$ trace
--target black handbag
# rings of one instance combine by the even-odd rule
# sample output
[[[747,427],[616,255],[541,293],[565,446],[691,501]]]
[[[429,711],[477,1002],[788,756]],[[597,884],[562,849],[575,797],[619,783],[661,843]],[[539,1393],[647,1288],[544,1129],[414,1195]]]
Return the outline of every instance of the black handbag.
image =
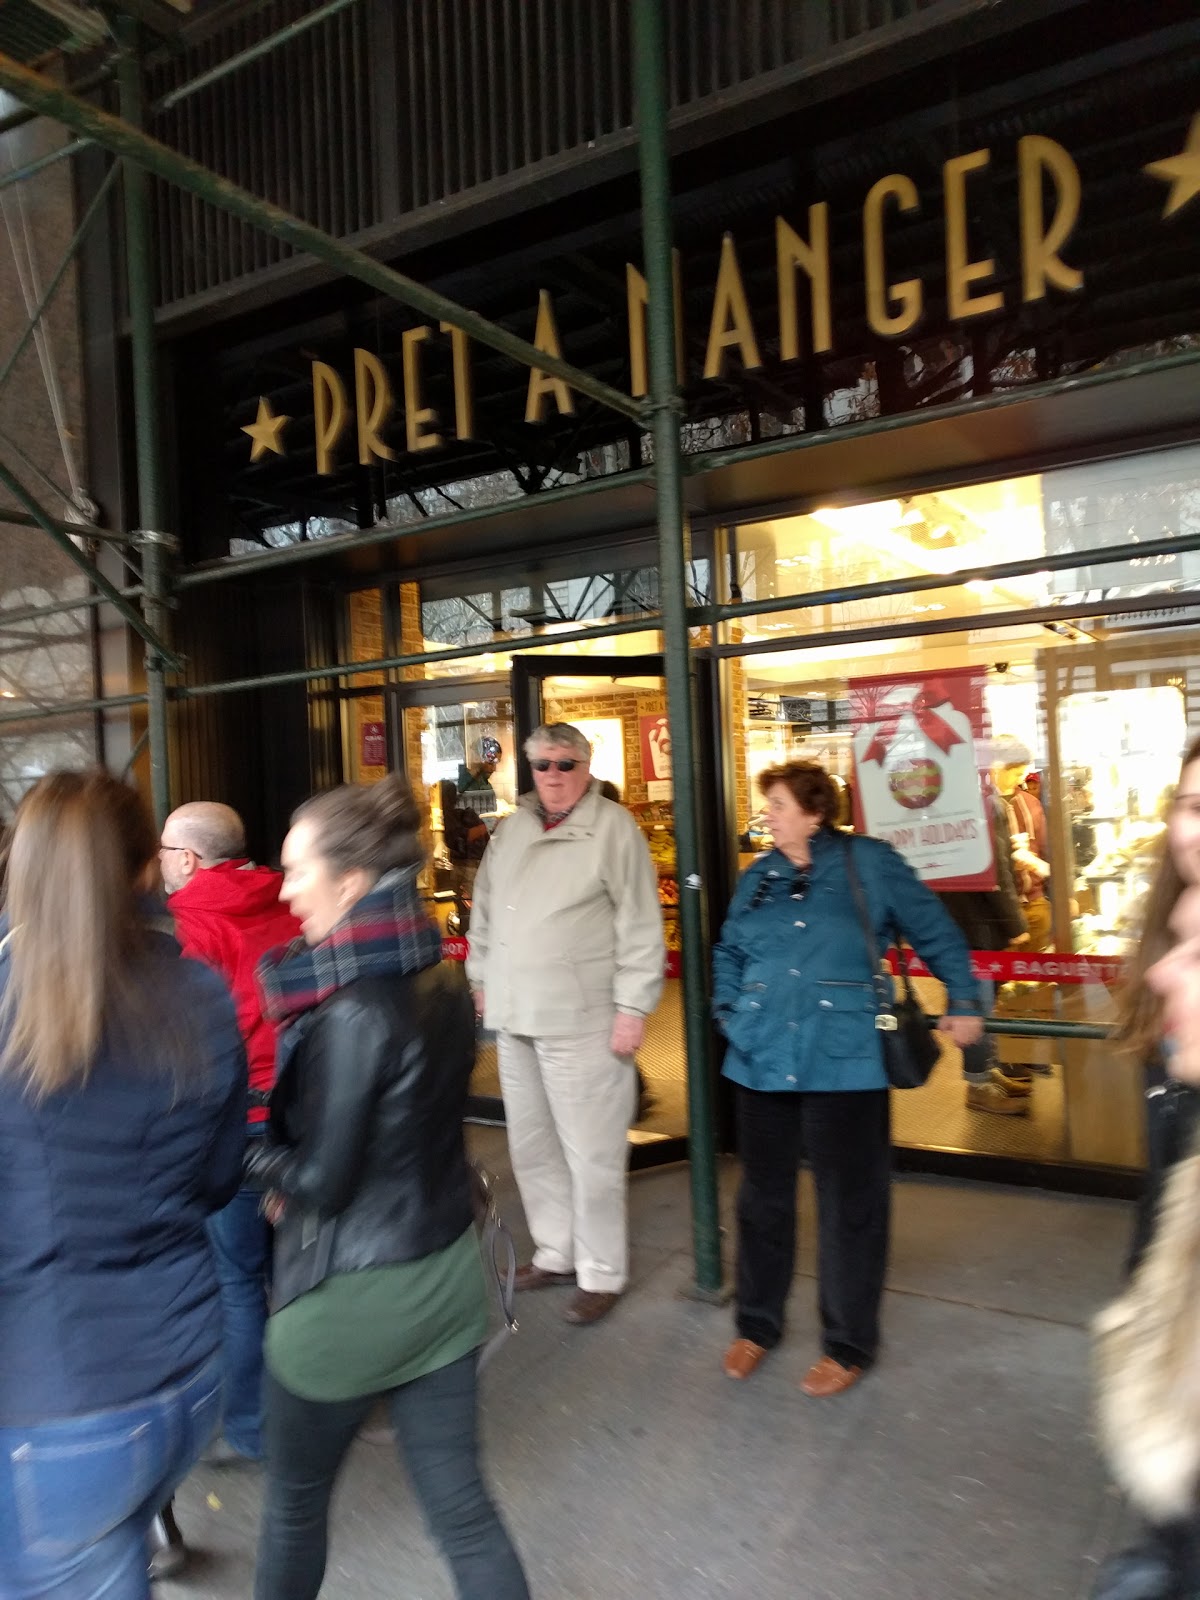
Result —
[[[875,1028],[879,1032],[885,1072],[890,1084],[897,1089],[919,1088],[925,1084],[940,1055],[939,1046],[930,1029],[928,1017],[914,993],[902,945],[898,936],[896,942],[903,992],[902,998],[896,999],[891,975],[884,971],[863,887],[854,862],[851,840],[843,835],[847,874],[871,965],[876,1004]]]

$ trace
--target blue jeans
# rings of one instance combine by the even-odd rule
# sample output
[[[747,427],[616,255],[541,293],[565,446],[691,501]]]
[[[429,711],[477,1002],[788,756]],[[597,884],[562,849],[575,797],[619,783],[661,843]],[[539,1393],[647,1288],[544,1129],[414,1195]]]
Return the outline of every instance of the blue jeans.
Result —
[[[256,1460],[262,1455],[262,1394],[263,1348],[271,1254],[272,1229],[260,1212],[261,1195],[251,1190],[240,1190],[229,1205],[209,1219],[208,1229],[220,1291],[223,1335],[224,1437],[233,1450]]]
[[[215,1356],[183,1383],[160,1391],[133,1405],[32,1426],[0,1428],[0,1594],[7,1600],[145,1600],[149,1593],[145,1539],[153,1517],[168,1500],[219,1427],[221,1395],[220,1363]]]

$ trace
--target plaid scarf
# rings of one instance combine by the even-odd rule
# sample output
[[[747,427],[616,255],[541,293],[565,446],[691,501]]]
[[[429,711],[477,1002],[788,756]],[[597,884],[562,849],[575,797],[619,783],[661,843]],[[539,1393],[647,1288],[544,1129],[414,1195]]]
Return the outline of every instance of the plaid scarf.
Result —
[[[340,988],[365,976],[410,975],[437,964],[441,958],[441,936],[423,908],[416,887],[416,868],[386,873],[369,893],[359,900],[320,943],[310,947],[301,938],[267,953],[259,963],[256,975],[267,1019],[284,1025],[321,1004]]]

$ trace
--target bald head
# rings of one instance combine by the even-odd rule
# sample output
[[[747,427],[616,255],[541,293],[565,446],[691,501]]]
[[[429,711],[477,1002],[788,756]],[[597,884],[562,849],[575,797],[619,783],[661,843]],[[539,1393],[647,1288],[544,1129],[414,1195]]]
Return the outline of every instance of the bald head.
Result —
[[[178,808],[168,817],[161,836],[160,858],[164,883],[168,893],[175,893],[189,881],[196,871],[213,867],[224,861],[245,855],[245,832],[241,818],[232,808],[216,802],[192,802]]]

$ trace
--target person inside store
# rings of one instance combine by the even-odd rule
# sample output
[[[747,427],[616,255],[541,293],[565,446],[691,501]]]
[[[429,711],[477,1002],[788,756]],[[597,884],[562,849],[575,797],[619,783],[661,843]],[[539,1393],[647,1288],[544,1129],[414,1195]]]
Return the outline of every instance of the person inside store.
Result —
[[[156,898],[158,833],[137,792],[103,771],[55,773],[38,781],[19,806],[9,860],[6,916],[0,924],[0,1464],[0,1595],[148,1596],[146,1543],[151,1523],[219,1429],[222,1402],[221,1305],[206,1224],[235,1196],[241,1178],[247,1103],[245,1054],[232,999],[218,973],[183,956]]]
[[[473,762],[460,764],[457,782],[458,794],[468,797],[467,802],[477,813],[494,813],[497,808],[497,800],[491,781],[498,767],[503,754],[501,745],[494,737],[486,736],[478,740],[475,749],[475,758]]]
[[[971,950],[984,952],[1027,947],[1029,940],[1022,904],[1016,888],[1012,856],[1012,845],[1005,804],[990,788],[984,795],[990,826],[996,882],[995,889],[943,892],[938,897],[963,934]],[[999,1062],[994,1036],[984,1033],[979,1040],[961,1051],[967,1109],[1001,1115],[1028,1115],[1031,1104],[1032,1079],[1026,1070]],[[997,985],[991,980],[976,980],[986,1016],[994,1009]]]
[[[1111,1465],[1146,1525],[1143,1538],[1105,1563],[1093,1589],[1093,1600],[1183,1600],[1200,1592],[1200,1489],[1194,1471],[1181,1482],[1177,1469],[1152,1473],[1155,1424],[1164,1422],[1178,1448],[1176,1462],[1200,1462],[1200,1418],[1187,1397],[1197,1392],[1195,1311],[1200,1302],[1196,1265],[1200,1260],[1200,742],[1189,746],[1169,809],[1164,850],[1142,911],[1140,941],[1128,964],[1115,1042],[1143,1064],[1147,1088],[1147,1180],[1137,1209],[1126,1294],[1101,1318],[1100,1407],[1103,1440]],[[1148,1394],[1138,1376],[1156,1376],[1159,1386]]]
[[[486,1337],[488,1304],[473,1219],[471,1179],[463,1139],[467,1086],[474,1063],[474,1019],[469,991],[455,963],[442,963],[440,935],[424,909],[416,880],[422,864],[419,812],[405,781],[394,773],[373,786],[344,786],[308,801],[295,813],[283,849],[283,897],[300,920],[304,939],[264,958],[258,973],[266,1015],[283,1029],[267,1135],[247,1156],[247,1177],[267,1194],[266,1208],[276,1227],[274,1303],[267,1327],[265,1402],[266,1479],[255,1600],[315,1600],[324,1579],[329,1501],[344,1458],[377,1398],[386,1399],[399,1452],[431,1530],[451,1570],[459,1600],[528,1600],[522,1566],[481,1476],[477,1442],[477,1350]]]
[[[535,1247],[532,1261],[518,1268],[517,1288],[528,1291],[576,1285],[564,1319],[577,1326],[594,1324],[614,1309],[628,1282],[627,1135],[636,1105],[634,1058],[664,986],[665,947],[656,870],[643,833],[629,810],[602,797],[590,771],[591,746],[573,724],[543,724],[525,742],[535,788],[498,827],[477,876],[467,971],[479,1015],[498,1035],[498,1063],[513,1169]]]
[[[979,996],[966,943],[951,917],[898,853],[881,840],[842,833],[834,825],[839,796],[827,772],[816,762],[793,761],[759,775],[775,847],[743,872],[713,954],[715,1017],[728,1043],[722,1072],[734,1085],[742,1179],[737,1202],[736,1336],[724,1355],[723,1369],[730,1378],[747,1379],[781,1339],[794,1266],[797,1173],[802,1151],[811,1165],[816,1195],[819,1305],[823,1350],[800,1386],[811,1397],[837,1396],[856,1384],[877,1358],[881,1301],[888,1254],[891,1167],[889,1093],[876,1017],[871,961],[852,886],[851,865],[862,888],[880,950],[902,935],[947,989],[947,1012],[937,1026],[960,1049],[976,1044],[982,1033]]]
[[[1052,943],[1052,914],[1047,821],[1042,803],[1030,785],[1032,756],[1026,744],[1011,734],[1003,734],[991,740],[991,780],[1003,803],[1009,831],[1013,876],[1027,932],[1023,948],[1032,952],[1045,951]],[[1035,1074],[1049,1076],[1053,1072],[1051,1044],[1041,1040],[1007,1036],[997,1044],[1008,1090],[1027,1099],[1032,1096]],[[993,1007],[997,1016],[1027,1021],[1054,1016],[1053,988],[1044,985],[1015,982],[1003,985]],[[993,1095],[990,1110],[1004,1112],[1006,1104]]]
[[[1048,948],[1051,940],[1052,918],[1046,887],[1050,876],[1047,822],[1042,802],[1027,784],[1033,760],[1029,748],[1012,735],[1001,735],[992,741],[992,780],[996,791],[1004,803],[1011,841],[1011,854],[1017,891],[1020,898],[1031,950],[1040,951]]]

